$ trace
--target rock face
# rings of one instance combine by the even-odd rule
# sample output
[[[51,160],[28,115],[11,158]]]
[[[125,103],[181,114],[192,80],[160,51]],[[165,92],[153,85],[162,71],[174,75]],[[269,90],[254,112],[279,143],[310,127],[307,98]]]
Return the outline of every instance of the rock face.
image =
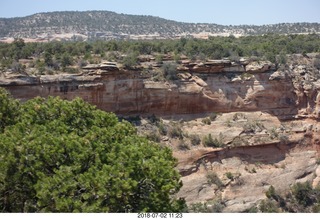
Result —
[[[3,75],[0,79],[0,85],[4,86],[17,98],[25,100],[38,96],[46,97],[50,95],[70,99],[78,96],[104,110],[126,115],[131,114],[150,114],[163,115],[190,114],[212,112],[257,111],[267,111],[277,116],[290,117],[297,115],[298,110],[308,109],[308,114],[315,113],[312,108],[315,104],[315,96],[306,85],[292,84],[292,78],[275,75],[274,66],[270,63],[252,63],[245,66],[232,64],[228,61],[212,61],[198,65],[187,64],[189,71],[180,73],[187,76],[179,80],[164,82],[154,82],[140,75],[140,71],[123,71],[112,65],[90,66],[85,67],[87,73],[75,75],[53,75],[37,76]],[[248,66],[251,73],[243,72]]]
[[[152,115],[175,117],[182,114],[192,115],[216,112],[224,114],[210,126],[189,123],[183,129],[188,133],[197,133],[203,136],[209,134],[217,138],[223,133],[224,148],[195,147],[185,151],[173,150],[179,162],[178,169],[182,175],[183,187],[177,196],[185,198],[188,203],[205,202],[220,197],[225,205],[224,212],[240,212],[246,210],[265,198],[265,193],[272,184],[279,192],[289,190],[292,184],[303,181],[312,181],[315,186],[320,181],[319,168],[320,136],[320,127],[318,123],[320,116],[320,71],[312,65],[312,57],[295,56],[288,57],[287,67],[277,69],[275,65],[269,62],[251,62],[243,59],[238,63],[233,63],[228,60],[213,60],[203,63],[192,63],[186,60],[177,68],[179,80],[156,82],[145,76],[138,70],[124,71],[113,63],[106,63],[99,65],[86,66],[81,74],[73,75],[68,74],[35,76],[19,75],[4,73],[0,76],[0,85],[9,90],[13,96],[24,101],[37,96],[46,97],[50,95],[68,99],[80,97],[101,109],[114,112],[120,115]],[[222,184],[218,186],[208,181],[208,176],[213,172],[221,179]],[[162,140],[169,146],[173,142],[165,135]],[[284,135],[276,137],[272,136],[279,133]]]

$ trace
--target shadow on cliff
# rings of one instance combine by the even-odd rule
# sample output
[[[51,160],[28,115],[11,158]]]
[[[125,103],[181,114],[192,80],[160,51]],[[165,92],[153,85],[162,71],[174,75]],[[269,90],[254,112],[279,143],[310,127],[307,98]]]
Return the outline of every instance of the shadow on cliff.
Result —
[[[202,156],[195,158],[194,164],[197,166],[194,168],[180,170],[180,174],[183,176],[186,176],[198,171],[201,165],[208,163],[216,163],[214,162],[223,163],[224,159],[234,158],[235,157],[248,164],[267,164],[272,165],[277,163],[285,159],[286,155],[293,146],[294,145],[286,144],[288,145],[277,143],[270,143],[270,144],[251,146],[243,146],[231,148],[224,148],[220,150],[213,151],[206,153],[202,154]]]

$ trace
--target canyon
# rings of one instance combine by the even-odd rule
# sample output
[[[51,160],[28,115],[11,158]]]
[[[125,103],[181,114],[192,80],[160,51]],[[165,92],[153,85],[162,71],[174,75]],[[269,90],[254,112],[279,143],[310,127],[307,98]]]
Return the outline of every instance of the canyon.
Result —
[[[244,212],[266,198],[265,193],[272,184],[278,192],[287,192],[294,183],[310,181],[315,187],[320,181],[320,70],[313,64],[320,54],[287,55],[287,64],[277,65],[268,61],[246,59],[242,58],[235,62],[226,59],[201,61],[182,60],[176,67],[177,80],[155,80],[147,73],[153,68],[158,68],[153,61],[145,60],[139,67],[129,70],[123,68],[116,63],[105,62],[100,64],[84,66],[79,74],[35,75],[25,73],[1,72],[0,77],[0,86],[5,87],[14,97],[23,101],[36,97],[59,96],[64,99],[79,97],[103,110],[113,112],[122,117],[140,117],[136,128],[140,134],[159,133],[159,127],[149,119],[152,114],[168,129],[178,126],[182,133],[181,138],[165,134],[161,134],[159,143],[171,148],[178,161],[177,169],[182,176],[183,187],[176,196],[185,198],[189,205],[201,202],[212,206],[220,203],[223,207],[222,212]],[[209,135],[222,145],[220,147],[206,147],[203,140],[193,145],[191,141],[192,134],[202,139]],[[209,122],[204,122],[213,112],[216,116]],[[174,62],[169,59],[168,64]]]

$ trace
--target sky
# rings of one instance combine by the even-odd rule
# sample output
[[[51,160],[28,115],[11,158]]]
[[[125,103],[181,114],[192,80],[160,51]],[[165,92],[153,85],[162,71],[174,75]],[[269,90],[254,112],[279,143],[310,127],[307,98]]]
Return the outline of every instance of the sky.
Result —
[[[104,10],[127,14],[142,15],[149,15],[161,17],[167,19],[184,22],[201,23],[213,23],[227,25],[253,24],[257,25],[293,22],[315,22],[320,23],[320,0],[192,0],[159,0],[155,1],[149,0],[0,0],[0,17],[4,18],[26,16],[41,12],[64,11]]]

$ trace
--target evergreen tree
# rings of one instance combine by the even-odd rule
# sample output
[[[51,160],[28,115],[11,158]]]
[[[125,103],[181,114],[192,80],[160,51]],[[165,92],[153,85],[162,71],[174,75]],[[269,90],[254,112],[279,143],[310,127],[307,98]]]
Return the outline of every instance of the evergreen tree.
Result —
[[[10,122],[4,122],[5,130],[0,136],[0,208],[2,212],[143,212],[171,212],[182,211],[185,201],[172,199],[172,195],[182,187],[178,172],[174,169],[176,162],[168,148],[163,148],[137,135],[134,127],[129,122],[119,122],[114,114],[101,111],[79,99],[67,101],[51,97],[47,99],[39,98],[32,99],[21,106],[17,118],[11,126],[7,126]]]

